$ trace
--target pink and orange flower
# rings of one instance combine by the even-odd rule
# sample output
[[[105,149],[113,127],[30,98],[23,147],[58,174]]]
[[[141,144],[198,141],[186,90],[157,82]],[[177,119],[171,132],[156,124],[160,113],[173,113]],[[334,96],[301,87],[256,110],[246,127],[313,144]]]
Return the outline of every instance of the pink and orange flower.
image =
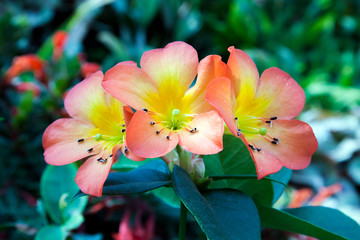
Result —
[[[162,49],[156,49],[145,52],[141,59],[141,69],[137,67],[136,63],[128,64],[120,63],[105,73],[103,84],[104,89],[116,98],[137,110],[127,130],[126,137],[129,148],[138,156],[151,158],[163,156],[175,148],[179,144],[184,149],[196,154],[214,154],[222,150],[222,139],[224,128],[223,121],[211,105],[206,102],[205,97],[206,87],[211,80],[226,74],[227,66],[222,62],[220,57],[215,55],[208,56],[199,63],[196,49],[183,42],[172,42]],[[197,75],[196,85],[189,88]]]
[[[227,76],[215,79],[210,83],[207,89],[206,96],[207,101],[216,108],[224,120],[231,133],[243,140],[247,147],[255,163],[257,174],[259,179],[278,171],[284,166],[291,169],[302,169],[307,167],[310,163],[312,154],[316,151],[318,144],[311,128],[309,125],[301,121],[293,119],[302,111],[305,101],[305,95],[303,89],[285,72],[275,67],[265,70],[259,80],[259,74],[254,62],[246,53],[233,47],[229,47],[230,56],[227,65],[231,71]]]
[[[59,119],[50,125],[45,131],[43,137],[44,156],[47,163],[54,165],[63,165],[71,163],[84,158],[85,162],[79,167],[75,180],[82,192],[97,196],[102,196],[102,187],[109,173],[111,167],[114,162],[116,153],[119,149],[131,159],[139,161],[144,159],[132,154],[126,144],[125,134],[127,126],[133,114],[132,109],[111,96],[102,89],[101,84],[103,77],[103,73],[99,71],[95,73],[72,88],[66,96],[64,105],[67,112],[71,117]]]

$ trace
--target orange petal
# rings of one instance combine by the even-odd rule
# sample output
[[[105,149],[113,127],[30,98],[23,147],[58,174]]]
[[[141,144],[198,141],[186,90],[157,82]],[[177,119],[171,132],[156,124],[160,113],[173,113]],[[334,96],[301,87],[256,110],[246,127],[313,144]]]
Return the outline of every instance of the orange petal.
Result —
[[[260,81],[256,95],[255,101],[262,105],[263,110],[259,116],[268,117],[270,118],[276,116],[282,118],[290,119],[296,117],[302,110],[304,106],[305,100],[305,95],[303,90],[295,80],[291,78],[289,74],[277,68],[273,67],[265,70],[261,76]]]
[[[179,42],[172,42],[162,49],[156,49],[145,52],[142,56],[140,66],[149,76],[155,82],[160,93],[166,93],[170,89],[179,89],[180,92],[184,93],[189,87],[194,80],[197,73],[198,61],[198,56],[196,50],[191,46],[183,42],[177,41]]]
[[[94,126],[89,125],[77,120],[71,119],[58,119],[49,126],[45,131],[42,138],[43,146],[45,150],[44,154],[45,160],[48,164],[55,165],[64,165],[81,159],[87,157],[91,154],[97,153],[100,149],[95,149],[89,154],[87,150],[94,147],[98,143],[93,140],[86,140],[81,142],[77,142],[78,139],[84,139],[88,137],[90,133]]]
[[[198,114],[189,124],[192,128],[196,128],[196,131],[193,133],[185,129],[183,129],[178,132],[179,136],[179,145],[186,150],[196,154],[202,154],[200,155],[209,154],[215,154],[219,152],[223,149],[223,142],[222,142],[224,130],[224,126],[223,121],[216,111],[205,112],[207,113]]]
[[[254,155],[258,171],[265,165],[258,161],[258,158],[263,155],[267,156],[270,155],[278,160],[281,165],[294,170],[306,168],[310,163],[311,157],[318,147],[318,143],[310,126],[302,121],[296,120],[277,120],[272,122],[272,128],[267,127],[267,132],[270,137],[280,139],[279,144],[273,144],[271,143],[263,137],[258,135],[252,138],[248,139],[250,142],[254,143],[255,147],[263,149],[260,152],[251,150]]]
[[[103,74],[100,70],[82,81],[69,90],[65,98],[64,102],[65,108],[68,113],[72,118],[80,120],[91,123],[93,118],[96,113],[96,106],[108,106],[105,97],[105,93],[101,86],[101,82],[103,78]]]
[[[124,116],[125,125],[126,127],[128,126],[130,122],[132,117],[133,117],[134,113],[132,109],[128,106],[124,106],[123,108]]]
[[[246,146],[254,162],[256,168],[257,174],[258,179],[261,179],[270,174],[276,173],[277,172],[281,170],[282,166],[278,159],[277,159],[271,154],[270,153],[263,150],[259,151],[255,151],[250,148],[249,143],[242,133],[241,132],[240,137]],[[255,146],[259,148],[258,144]]]
[[[124,139],[124,141],[123,145],[121,149],[122,154],[123,154],[128,158],[134,161],[142,161],[146,159],[147,158],[141,157],[140,157],[134,154],[129,148],[126,142],[126,139]]]
[[[235,96],[241,95],[243,99],[249,99],[253,100],[255,94],[259,79],[259,74],[255,64],[251,58],[243,51],[235,48],[232,46],[227,49],[230,53],[229,59],[227,64],[231,70],[233,83],[234,85],[234,90]]]
[[[162,156],[166,154],[175,148],[178,143],[178,136],[175,132],[170,135],[170,139],[166,139],[169,134],[169,129],[163,129],[162,125],[158,124],[152,125],[149,122],[154,121],[151,116],[143,111],[137,111],[134,115],[127,129],[126,134],[126,141],[128,145],[129,150],[133,152],[135,155],[146,158],[153,158]],[[156,134],[156,131],[161,131],[160,134]]]
[[[220,56],[216,55],[210,55],[201,60],[198,67],[198,75],[197,79],[196,84],[187,91],[184,98],[185,101],[189,102],[192,112],[196,114],[210,111],[214,109],[206,100],[205,97],[206,89],[209,83],[216,78],[221,77],[229,76],[230,71],[227,65],[222,61]]]
[[[236,136],[237,134],[237,128],[235,120],[234,121],[235,115],[234,111],[235,109],[235,99],[232,82],[227,78],[221,77],[223,78],[218,78],[214,80],[208,85],[206,93],[206,99],[210,104],[216,108],[220,115],[224,120],[227,126],[232,133]]]
[[[137,110],[144,108],[151,109],[150,103],[154,97],[154,95],[157,95],[157,90],[154,83],[152,81],[142,70],[132,64],[129,64],[129,61],[124,63],[120,63],[115,66],[106,72],[104,78],[102,85],[104,89],[114,97],[118,99],[122,102]]]
[[[106,163],[102,163],[96,160],[103,155],[99,154],[88,159],[80,166],[76,175],[75,180],[76,183],[79,187],[82,192],[99,197],[102,195],[102,191],[104,183],[108,177],[112,164],[112,158],[107,159]]]

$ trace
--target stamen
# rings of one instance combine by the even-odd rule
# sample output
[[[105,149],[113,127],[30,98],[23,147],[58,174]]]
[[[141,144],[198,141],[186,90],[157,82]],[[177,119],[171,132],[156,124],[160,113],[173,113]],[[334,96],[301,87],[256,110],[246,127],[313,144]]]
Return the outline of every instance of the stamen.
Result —
[[[278,141],[271,141],[272,144],[278,144]]]
[[[127,130],[125,128],[120,131],[123,133]]]
[[[124,148],[124,154],[127,155],[129,151],[126,145]]]
[[[279,142],[281,140],[278,138],[273,138],[273,140]]]
[[[148,113],[148,109],[144,108],[142,110],[147,113]]]
[[[168,135],[166,136],[167,140],[170,140],[170,136]]]
[[[103,159],[101,158],[103,157],[101,157],[97,159],[97,161],[103,164],[105,164],[107,162],[107,158]]]
[[[155,122],[151,121],[150,124],[151,125],[155,125]]]
[[[113,156],[113,154],[108,155],[109,158],[112,158]]]
[[[91,153],[93,150],[93,148],[90,148],[86,150],[88,151],[86,152]]]
[[[271,123],[271,121],[267,120],[268,121],[264,121],[267,123]]]
[[[275,116],[276,117],[271,117],[270,120],[277,120],[279,118]]]
[[[122,127],[125,127],[127,125],[123,124]]]
[[[195,133],[197,130],[196,126],[195,128],[191,129],[190,131],[191,133]]]
[[[156,134],[160,134],[165,128],[161,128],[163,129],[156,131]]]
[[[256,148],[256,150],[260,152],[262,149],[260,148]]]
[[[234,120],[237,121],[238,119],[238,117],[235,117]]]
[[[237,136],[240,137],[241,135],[241,131],[242,133],[241,129],[237,128]]]
[[[85,139],[78,139],[77,142],[79,143],[85,141]]]
[[[253,145],[249,144],[248,145],[251,149],[255,151],[256,149]]]

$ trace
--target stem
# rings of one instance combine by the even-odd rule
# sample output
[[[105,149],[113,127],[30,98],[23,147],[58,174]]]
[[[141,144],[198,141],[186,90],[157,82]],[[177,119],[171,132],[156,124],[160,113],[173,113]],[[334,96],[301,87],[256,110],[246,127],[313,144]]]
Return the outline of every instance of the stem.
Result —
[[[167,164],[170,164],[171,162],[172,161],[168,158],[164,156],[159,157]]]
[[[181,240],[185,240],[186,238],[186,226],[187,214],[187,210],[183,203],[181,202],[180,214],[179,231],[178,239]]]

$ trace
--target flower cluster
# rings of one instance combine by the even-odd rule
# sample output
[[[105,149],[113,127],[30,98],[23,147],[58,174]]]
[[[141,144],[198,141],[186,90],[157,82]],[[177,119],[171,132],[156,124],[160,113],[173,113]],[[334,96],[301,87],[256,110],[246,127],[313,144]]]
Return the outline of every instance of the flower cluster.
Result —
[[[140,161],[146,158],[161,157],[170,152],[178,145],[189,152],[201,155],[219,153],[223,147],[222,139],[224,131],[242,139],[247,146],[256,166],[259,179],[278,171],[284,166],[291,169],[301,169],[307,167],[313,154],[317,148],[317,142],[311,128],[306,123],[292,119],[298,115],[304,106],[305,97],[302,88],[286,73],[276,68],[267,69],[260,78],[254,62],[243,51],[230,47],[230,56],[226,65],[218,55],[209,55],[199,62],[196,50],[185,42],[172,42],[162,49],[156,49],[145,52],[142,57],[139,68],[135,62],[121,62],[109,70],[103,75],[100,71],[90,76],[71,89],[65,99],[65,108],[71,118],[57,120],[46,129],[43,137],[44,155],[47,163],[57,165],[67,164],[81,159],[86,160],[79,169],[75,181],[84,193],[101,196],[103,185],[108,175],[118,150],[132,160]],[[197,82],[190,88],[195,78]]]

